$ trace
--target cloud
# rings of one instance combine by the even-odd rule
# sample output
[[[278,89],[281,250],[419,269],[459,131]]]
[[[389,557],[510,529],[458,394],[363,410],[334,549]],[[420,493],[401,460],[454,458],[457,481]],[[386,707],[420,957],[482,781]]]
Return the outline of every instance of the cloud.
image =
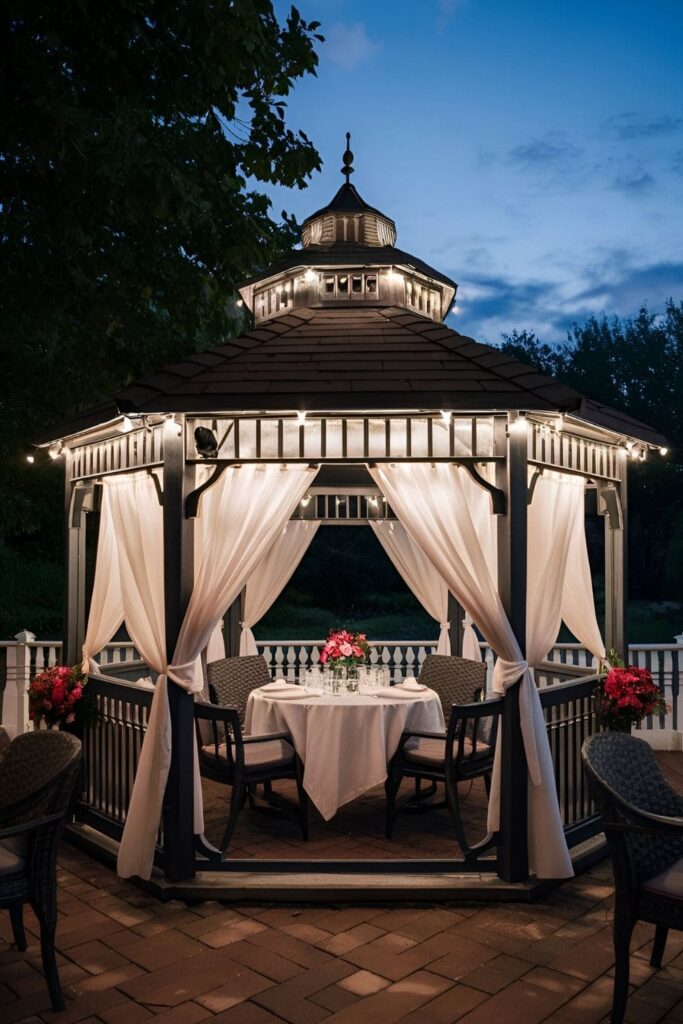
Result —
[[[509,152],[509,159],[514,163],[527,169],[532,168],[539,168],[543,169],[575,161],[581,156],[583,151],[565,138],[561,133],[548,133],[545,137],[533,139],[515,147]]]
[[[369,59],[381,48],[380,44],[374,42],[368,37],[365,25],[361,23],[346,24],[341,22],[335,22],[326,32],[326,45],[323,52],[331,61],[347,71],[353,70],[360,64]]]
[[[593,260],[584,265],[580,274],[561,281],[519,280],[500,274],[470,274],[462,280],[458,292],[458,317],[449,324],[461,332],[491,343],[499,343],[501,334],[517,328],[533,330],[541,340],[552,343],[565,340],[567,332],[573,322],[583,323],[591,316],[630,316],[645,302],[652,311],[663,311],[666,299],[683,300],[683,262],[665,261],[639,265],[632,254],[622,248],[597,252]]]
[[[671,169],[678,175],[683,176],[683,149],[674,155],[673,160],[671,165]]]
[[[651,139],[675,134],[683,130],[683,118],[667,115],[651,118],[647,118],[632,112],[626,112],[611,117],[604,122],[604,130],[621,140],[625,141],[641,139]]]
[[[613,180],[610,187],[614,190],[633,197],[637,197],[650,192],[655,183],[655,179],[649,172],[641,171],[642,172],[623,173],[616,176]]]

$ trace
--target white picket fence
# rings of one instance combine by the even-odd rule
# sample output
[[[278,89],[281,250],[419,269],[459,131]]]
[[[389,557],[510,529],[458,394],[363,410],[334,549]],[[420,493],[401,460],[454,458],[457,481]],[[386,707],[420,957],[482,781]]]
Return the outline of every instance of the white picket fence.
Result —
[[[62,641],[40,641],[28,632],[23,632],[13,641],[0,642],[0,690],[5,680],[2,704],[2,723],[12,736],[28,728],[26,691],[30,679],[43,668],[60,661]],[[671,708],[668,714],[646,722],[645,728],[669,734],[683,732],[683,699],[680,692],[681,668],[683,661],[683,645],[635,643],[629,647],[629,663],[649,669]],[[325,641],[320,639],[280,641],[258,641],[257,646],[266,659],[273,677],[297,678],[305,669],[318,664]],[[399,681],[407,675],[418,675],[425,657],[436,650],[436,641],[380,641],[370,642],[372,664],[388,666],[393,681]],[[553,647],[547,659],[560,665],[584,666],[589,673],[594,662],[589,652],[578,643],[559,643]],[[96,660],[103,666],[138,659],[139,655],[131,642],[121,642],[107,645]],[[482,642],[482,655],[489,669],[489,679],[494,663],[493,652]]]

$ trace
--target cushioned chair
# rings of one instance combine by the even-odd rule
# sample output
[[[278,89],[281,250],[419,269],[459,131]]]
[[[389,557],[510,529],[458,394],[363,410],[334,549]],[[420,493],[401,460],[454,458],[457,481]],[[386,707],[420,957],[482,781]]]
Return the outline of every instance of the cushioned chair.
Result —
[[[253,690],[266,684],[271,680],[266,660],[260,655],[231,657],[209,663],[207,667],[207,678],[211,702],[223,706],[237,708],[241,725],[244,726],[247,702],[250,694]]]
[[[302,783],[302,766],[288,733],[243,737],[238,709],[195,701],[194,710],[201,775],[231,787],[232,792],[228,817],[220,847],[221,856],[227,852],[240,811],[248,795],[260,783],[266,784],[268,805],[272,808],[283,810],[293,815],[299,824],[303,839],[308,840],[308,809],[307,796]],[[296,780],[298,798],[298,806],[270,790],[270,783],[282,779]],[[207,725],[211,735],[210,743],[206,739]]]
[[[645,741],[624,733],[604,732],[589,738],[583,745],[582,756],[596,803],[600,811],[614,870],[615,896],[613,931],[616,964],[611,1024],[622,1024],[628,995],[630,938],[636,921],[642,920],[656,925],[651,965],[660,968],[669,928],[683,929],[683,797],[673,790],[664,778],[651,748]]]
[[[0,907],[9,909],[15,943],[20,951],[27,949],[23,921],[23,904],[30,903],[40,924],[41,950],[43,967],[54,1010],[65,1009],[57,968],[54,943],[57,917],[56,892],[56,868],[58,844],[68,815],[81,764],[81,742],[69,733],[54,731],[37,731],[16,737],[0,764]]]
[[[486,690],[487,669],[485,664],[454,656],[438,655],[428,655],[422,665],[418,681],[435,691],[440,698],[444,715],[444,721],[448,722],[452,705],[457,704],[461,705],[468,704],[478,699],[480,694]]]
[[[403,810],[422,810],[443,806],[427,801],[424,794],[417,792],[397,805],[398,792],[404,778],[443,784],[445,788],[445,803],[451,816],[459,844],[466,859],[471,859],[494,843],[490,835],[474,846],[470,845],[462,821],[457,784],[483,776],[487,792],[489,792],[498,724],[502,701],[497,698],[463,705],[451,705],[446,734],[413,731],[404,733],[389,767],[385,789],[387,798],[386,821],[386,837],[391,838],[396,817]]]

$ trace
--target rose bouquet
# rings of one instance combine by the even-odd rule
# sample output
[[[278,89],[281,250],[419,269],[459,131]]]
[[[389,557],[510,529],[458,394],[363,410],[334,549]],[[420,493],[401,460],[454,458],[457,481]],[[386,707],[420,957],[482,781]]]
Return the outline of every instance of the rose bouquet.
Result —
[[[351,667],[361,664],[367,660],[370,650],[366,635],[361,633],[354,634],[346,630],[331,630],[326,643],[320,655],[320,662],[324,665],[330,662],[334,665]]]
[[[55,665],[45,669],[36,675],[29,685],[29,719],[35,722],[44,721],[48,727],[54,726],[67,727],[82,725],[92,712],[92,701],[85,691],[87,677],[78,666],[72,667]]]
[[[596,707],[600,723],[608,729],[628,731],[633,724],[639,724],[646,716],[665,714],[669,709],[648,669],[631,666],[626,667],[622,666],[614,666],[600,679],[596,692]]]

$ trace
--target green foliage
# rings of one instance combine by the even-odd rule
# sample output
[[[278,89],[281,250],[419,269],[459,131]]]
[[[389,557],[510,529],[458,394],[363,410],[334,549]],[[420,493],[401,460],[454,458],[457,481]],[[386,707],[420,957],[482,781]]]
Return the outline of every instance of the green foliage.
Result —
[[[630,497],[629,520],[629,587],[635,598],[683,599],[683,495],[683,303],[670,299],[661,315],[642,306],[635,315],[624,319],[591,317],[584,325],[573,324],[566,342],[555,349],[540,342],[532,332],[515,332],[503,336],[502,348],[545,373],[552,374],[588,396],[621,410],[664,433],[671,450],[665,460],[655,454],[645,463],[634,465],[629,477]]]
[[[0,407],[0,458],[4,464],[0,496],[5,513],[0,529],[9,535],[41,526],[41,514],[17,473],[16,453],[49,425],[101,400],[151,368],[223,340],[242,326],[233,300],[238,282],[294,244],[298,232],[292,218],[275,221],[259,182],[302,187],[321,161],[305,133],[292,131],[285,122],[285,100],[297,79],[316,70],[316,23],[306,23],[293,7],[281,26],[269,0],[44,0],[16,0],[0,27],[3,138],[0,144],[0,256],[3,268],[0,333],[3,370],[13,385],[4,391]]]

